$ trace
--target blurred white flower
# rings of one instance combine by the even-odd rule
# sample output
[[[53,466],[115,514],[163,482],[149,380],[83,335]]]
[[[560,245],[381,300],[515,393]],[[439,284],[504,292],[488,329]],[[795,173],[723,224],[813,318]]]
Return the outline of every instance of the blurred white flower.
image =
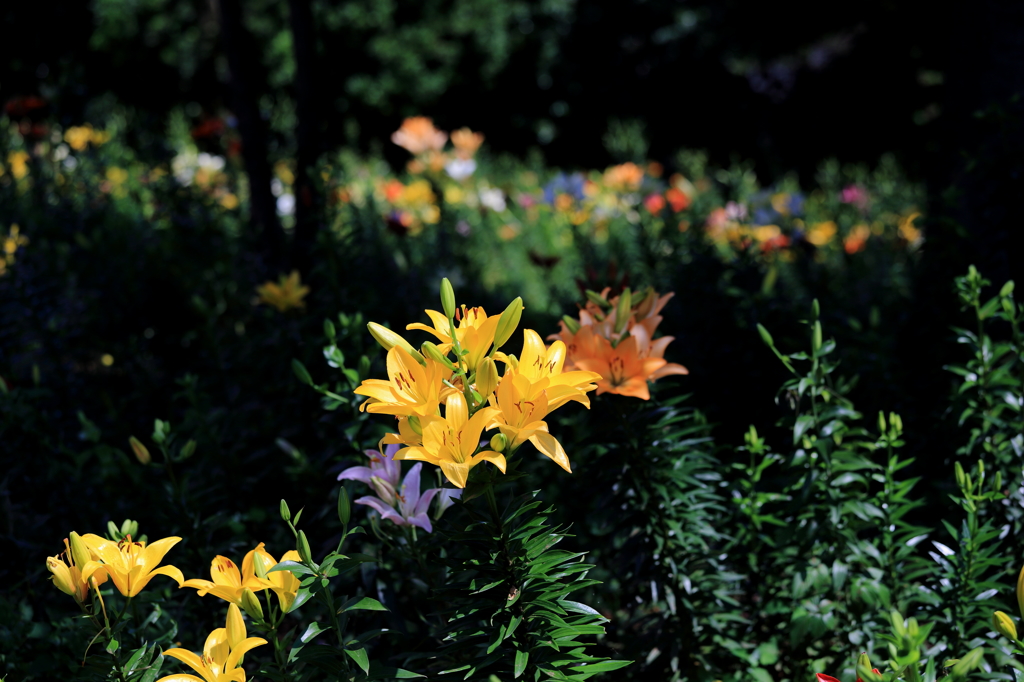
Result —
[[[476,162],[472,159],[466,159],[456,158],[451,160],[445,165],[445,169],[449,176],[458,181],[464,180],[473,174],[476,169]]]
[[[479,195],[481,204],[496,212],[501,212],[506,210],[506,202],[504,194],[500,189],[494,188],[485,188],[480,190]]]
[[[295,208],[295,197],[291,194],[283,194],[277,198],[277,210],[279,214],[284,216],[293,215]]]

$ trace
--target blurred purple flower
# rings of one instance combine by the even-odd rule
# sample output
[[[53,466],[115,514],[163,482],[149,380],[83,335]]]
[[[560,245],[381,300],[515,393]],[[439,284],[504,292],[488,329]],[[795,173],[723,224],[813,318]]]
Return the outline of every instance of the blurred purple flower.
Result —
[[[850,184],[841,191],[840,198],[841,202],[854,205],[861,210],[866,210],[870,200],[870,196],[865,188],[856,184]]]
[[[725,205],[726,217],[732,221],[743,221],[747,216],[747,206],[744,204],[730,201]]]

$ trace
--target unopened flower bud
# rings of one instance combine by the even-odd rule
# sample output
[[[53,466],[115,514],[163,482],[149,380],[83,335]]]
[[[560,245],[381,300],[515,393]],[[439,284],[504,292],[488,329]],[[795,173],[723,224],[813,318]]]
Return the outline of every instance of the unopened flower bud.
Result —
[[[657,300],[657,293],[652,287],[648,287],[645,291],[644,296],[640,303],[636,305],[634,312],[638,320],[641,320],[647,317],[653,308]]]
[[[815,297],[812,302],[812,313],[814,318],[817,319],[820,315],[820,306],[818,301]]]
[[[1022,568],[1018,576],[1016,588],[1016,594],[1019,608],[1022,618],[1024,618],[1024,568]]]
[[[260,603],[253,591],[248,588],[244,588],[242,594],[241,600],[243,610],[255,621],[262,621],[264,617],[262,608]]]
[[[179,455],[179,460],[182,461],[186,460],[194,454],[196,448],[196,444],[195,440],[191,439],[180,449]]]
[[[764,326],[759,323],[758,322],[757,327],[758,331],[764,343],[770,347],[774,347],[773,338]]]
[[[562,319],[562,320],[566,327],[567,331],[572,334],[577,334],[581,327],[580,322],[575,319],[565,314]]]
[[[1017,631],[1016,626],[1011,617],[1001,611],[995,611],[992,616],[992,620],[993,628],[999,633],[1015,642],[1017,641]]]
[[[410,415],[407,420],[410,428],[418,435],[422,436],[423,432],[421,422],[417,415]]]
[[[290,521],[291,515],[290,510],[286,501],[283,498],[280,503],[280,514],[282,519],[286,521]]]
[[[1000,291],[1000,297],[1007,297],[1011,295],[1014,290],[1014,280],[1008,280],[1003,286]]]
[[[509,340],[519,324],[522,316],[523,304],[521,297],[516,297],[507,307],[503,312],[500,317],[496,328],[494,340],[494,349],[497,350]]]
[[[611,308],[611,303],[600,294],[589,289],[585,291],[587,299],[599,306],[603,310]]]
[[[966,476],[961,464],[958,460],[954,465],[956,482],[960,488],[964,488],[966,483]],[[1022,614],[1024,614],[1024,609],[1022,609]]]
[[[504,452],[508,445],[508,440],[503,434],[499,433],[493,436],[490,440],[490,448],[497,452]]]
[[[866,653],[862,653],[858,658],[856,666],[858,677],[863,682],[882,682],[883,679],[878,669],[872,667],[870,659]]]
[[[82,539],[76,532],[72,531],[69,535],[69,543],[71,558],[75,567],[81,571],[91,559],[91,555],[87,547]]]
[[[878,426],[880,434],[884,434],[886,430],[886,422],[884,414],[882,411],[879,411],[878,416]]]
[[[231,649],[235,649],[247,636],[246,627],[239,609],[237,605],[231,603],[228,608],[228,612],[226,620],[226,631],[228,643]]]
[[[151,461],[151,456],[145,445],[132,435],[129,440],[130,445],[138,461],[144,465],[148,465]]]
[[[453,288],[448,278],[443,278],[440,287],[440,295],[443,311],[448,319],[454,318],[456,309],[456,303]]]
[[[393,507],[396,505],[397,497],[397,492],[394,486],[390,481],[378,476],[372,476],[370,482],[378,497],[386,504]]]
[[[338,513],[339,519],[345,527],[349,524],[351,516],[351,506],[348,494],[346,489],[342,487],[339,492],[338,501]]]
[[[387,351],[389,351],[396,346],[400,347],[415,357],[419,354],[408,341],[395,332],[375,322],[368,322],[367,328],[375,340]]]
[[[299,553],[300,557],[304,563],[312,563],[312,557],[309,544],[304,532],[300,530],[298,533],[297,542],[297,552]]]
[[[493,360],[489,357],[485,356],[480,362],[477,368],[476,375],[476,389],[485,399],[495,391],[497,387],[499,379],[497,368]]]
[[[820,321],[816,320],[813,329],[812,347],[815,352],[820,351],[822,344],[822,329]]]
[[[617,303],[615,312],[616,316],[615,332],[620,333],[626,328],[632,315],[632,291],[627,287],[619,297]]]
[[[268,560],[260,551],[253,552],[253,570],[257,577],[264,580],[268,579],[267,576],[268,569],[273,567]]]
[[[424,341],[421,345],[421,351],[424,356],[447,367],[449,369],[455,371],[455,366],[447,356],[443,353],[437,345],[429,341]]]

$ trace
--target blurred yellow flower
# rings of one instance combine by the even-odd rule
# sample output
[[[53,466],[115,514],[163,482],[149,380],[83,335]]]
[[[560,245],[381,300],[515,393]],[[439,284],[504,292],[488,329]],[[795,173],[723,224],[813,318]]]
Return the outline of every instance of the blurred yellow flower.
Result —
[[[913,212],[908,215],[899,219],[898,230],[901,237],[911,244],[915,244],[921,239],[922,233],[920,229],[914,226],[914,220],[922,215],[918,212]]]
[[[119,167],[113,166],[106,170],[105,177],[110,183],[116,187],[124,184],[128,180],[129,174],[125,169]]]
[[[171,565],[157,567],[168,551],[182,539],[178,537],[168,537],[149,544],[133,541],[130,535],[118,543],[93,534],[81,536],[89,550],[100,559],[89,561],[82,571],[84,580],[88,581],[90,577],[108,576],[121,594],[128,598],[137,596],[155,575],[165,575],[175,580],[180,587],[184,580],[180,570]]]
[[[808,242],[816,246],[820,247],[825,245],[832,241],[837,232],[837,224],[833,221],[825,221],[812,225],[806,233],[805,237]]]
[[[424,204],[432,204],[437,200],[428,180],[420,179],[411,183],[403,189],[401,199],[404,203],[414,206]]]
[[[770,202],[774,210],[780,214],[785,216],[790,214],[790,204],[791,194],[784,192],[780,192],[771,196]]]
[[[29,154],[21,150],[13,151],[8,154],[7,160],[10,170],[11,175],[17,180],[24,178],[28,173],[28,166]]]
[[[509,241],[515,238],[519,235],[519,230],[514,226],[510,224],[504,224],[498,231],[498,236],[504,241]]]
[[[220,198],[219,202],[226,210],[235,210],[239,205],[239,198],[234,194],[229,192]]]
[[[301,284],[300,275],[297,270],[293,270],[288,276],[281,275],[277,283],[268,281],[256,288],[260,303],[270,305],[280,312],[285,312],[292,308],[301,309],[305,307],[303,299],[309,292],[309,287]]]
[[[246,678],[244,670],[240,667],[243,655],[255,647],[267,644],[265,639],[257,637],[246,637],[245,628],[238,607],[233,604],[229,608],[225,627],[216,629],[210,633],[205,643],[202,657],[182,648],[172,648],[164,651],[163,655],[178,659],[200,674],[200,678],[190,674],[175,674],[163,677],[157,682],[245,682]]]
[[[94,129],[91,124],[86,124],[82,126],[72,126],[65,131],[64,139],[72,149],[79,152],[83,151],[91,144],[95,146],[99,146],[106,143],[110,138],[110,134],[105,131],[99,131]]]

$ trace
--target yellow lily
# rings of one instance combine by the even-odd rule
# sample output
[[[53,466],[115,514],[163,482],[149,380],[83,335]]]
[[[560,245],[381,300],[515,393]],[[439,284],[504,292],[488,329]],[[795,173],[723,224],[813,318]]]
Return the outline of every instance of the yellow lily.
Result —
[[[239,667],[243,655],[255,647],[267,644],[265,639],[257,637],[246,637],[245,626],[238,608],[233,603],[229,608],[225,627],[217,629],[210,633],[205,643],[202,658],[193,652],[178,648],[169,649],[162,654],[177,659],[189,666],[202,677],[197,677],[190,674],[176,674],[163,677],[157,682],[245,682],[246,677],[243,669]]]
[[[571,469],[568,458],[561,444],[548,431],[548,425],[543,419],[552,409],[548,401],[546,391],[533,392],[533,386],[529,378],[514,372],[506,372],[495,393],[490,399],[491,405],[498,407],[487,428],[497,427],[507,440],[510,452],[528,440],[540,451],[570,473]]]
[[[82,603],[87,599],[90,588],[90,581],[83,577],[83,570],[89,562],[98,559],[97,555],[89,550],[77,533],[72,532],[69,539],[64,539],[65,551],[57,556],[47,557],[47,568],[51,572],[54,585],[63,592],[72,596],[77,602]],[[97,585],[105,582],[107,578],[104,573],[94,578]]]
[[[470,419],[464,395],[454,392],[446,398],[445,418],[431,420],[423,427],[423,445],[401,448],[393,458],[397,460],[422,460],[440,467],[446,478],[459,488],[465,487],[470,469],[484,461],[489,461],[504,473],[506,464],[504,456],[491,450],[485,450],[475,454],[483,428],[500,411],[490,407],[481,409]]]
[[[359,408],[372,413],[380,413],[401,416],[428,416],[437,414],[443,382],[452,373],[445,367],[427,357],[425,367],[421,365],[402,347],[394,346],[387,353],[387,369],[390,380],[367,379],[353,392],[369,397]]]
[[[182,539],[178,537],[168,537],[149,544],[132,541],[130,534],[118,543],[93,534],[85,534],[82,538],[89,550],[97,556],[98,560],[90,560],[82,570],[82,578],[87,581],[92,577],[108,576],[122,595],[129,598],[137,596],[155,575],[165,575],[177,581],[179,588],[184,579],[180,570],[172,565],[158,566],[168,551]]]
[[[475,368],[493,343],[500,316],[488,316],[482,307],[468,308],[464,305],[455,312],[458,323],[455,331],[460,347],[470,352],[464,359],[470,368]],[[442,353],[448,353],[452,347],[451,331],[448,318],[442,313],[434,310],[425,310],[433,323],[433,328],[420,322],[407,325],[406,330],[422,330],[432,334],[440,341],[439,348]]]
[[[526,329],[524,333],[524,345],[521,359],[510,364],[515,373],[528,379],[532,387],[523,395],[528,395],[528,400],[534,400],[541,391],[546,391],[549,411],[553,411],[567,402],[574,400],[589,408],[589,400],[586,393],[598,387],[595,382],[602,377],[596,372],[579,370],[564,372],[563,368],[566,360],[567,350],[563,341],[557,339],[547,348],[537,331]]]
[[[287,612],[294,601],[301,582],[288,571],[265,573],[279,563],[265,549],[264,543],[260,543],[256,548],[248,552],[244,557],[241,572],[236,564],[226,557],[218,555],[212,560],[210,572],[212,580],[192,579],[183,582],[181,587],[197,588],[199,596],[211,594],[241,607],[243,590],[249,589],[255,592],[266,589],[272,589],[277,595],[282,611]],[[301,561],[296,550],[290,550],[282,557],[282,561]],[[268,577],[264,578],[258,577],[255,563],[258,559],[262,565],[261,571]]]
[[[309,287],[301,284],[300,273],[295,269],[287,276],[282,274],[279,278],[278,282],[268,281],[256,287],[260,303],[269,304],[280,312],[285,312],[291,308],[300,309],[305,308],[304,298],[309,292]]]

